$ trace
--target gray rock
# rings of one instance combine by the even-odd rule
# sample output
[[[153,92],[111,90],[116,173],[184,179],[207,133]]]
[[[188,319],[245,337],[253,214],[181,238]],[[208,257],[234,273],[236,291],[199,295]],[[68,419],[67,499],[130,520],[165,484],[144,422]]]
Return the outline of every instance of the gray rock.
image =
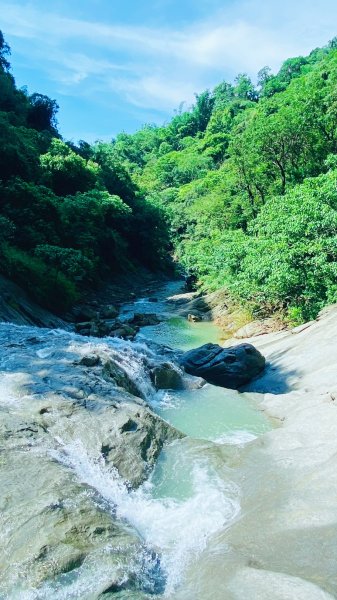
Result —
[[[103,337],[109,334],[110,327],[105,321],[98,319],[93,319],[95,320],[80,322],[75,324],[75,330],[82,335],[86,335],[96,337]]]
[[[125,598],[143,598],[142,585],[144,570],[149,565],[151,577],[152,549],[144,546],[136,532],[116,515],[112,499],[104,496],[111,480],[121,487],[116,499],[118,505],[128,493],[128,487],[123,478],[135,487],[146,479],[164,444],[183,435],[151,411],[144,401],[129,392],[140,394],[138,386],[147,382],[150,390],[149,370],[155,365],[142,355],[142,363],[133,345],[104,344],[73,337],[61,332],[53,338],[44,330],[5,325],[0,328],[1,351],[0,364],[6,363],[5,378],[9,393],[20,401],[2,402],[0,428],[0,505],[3,541],[0,545],[0,598],[11,598],[17,588],[19,597],[38,593],[47,598],[58,595],[44,591],[50,583],[70,597],[67,587],[76,577],[82,590],[86,590],[88,569],[96,577],[90,597],[96,598],[119,589],[126,592]],[[100,366],[90,369],[86,367],[98,360]],[[107,482],[107,488],[96,483],[101,480]]]
[[[138,487],[146,479],[154,465],[164,444],[185,436],[153,413],[147,408],[124,403],[121,408],[115,416],[115,428],[106,434],[101,447],[101,453],[107,463],[117,467],[119,474],[134,487]]]
[[[0,586],[0,596],[7,599],[12,595],[13,587],[20,584],[32,589],[51,579],[55,581],[65,573],[77,568],[84,562],[93,561],[98,552],[104,560],[103,568],[109,573],[104,583],[102,591],[109,585],[118,582],[129,569],[129,565],[135,552],[141,552],[141,546],[135,534],[123,524],[98,508],[93,494],[81,484],[76,482],[69,472],[58,463],[47,456],[30,455],[19,447],[14,453],[9,448],[3,457],[0,472],[0,501],[6,523],[10,523],[10,527],[4,531],[4,543],[0,549],[0,556],[2,571]],[[8,502],[9,489],[11,494]]]
[[[80,306],[78,310],[76,317],[78,321],[88,321],[96,318],[97,316],[97,310],[93,309],[92,307],[86,306]]]
[[[188,321],[193,323],[198,322],[200,322],[202,319],[200,315],[194,314],[189,313],[187,317]]]
[[[82,330],[87,329],[89,330],[91,326],[91,321],[85,321],[83,322],[79,322],[75,324],[75,330],[78,332],[82,332]]]
[[[109,334],[109,331],[110,327],[104,322],[106,321],[98,320],[94,320],[96,321],[92,321],[90,328],[90,335],[94,337],[103,337]]]
[[[182,374],[172,363],[165,363],[156,366],[150,371],[151,379],[157,389],[168,389],[177,390],[184,389],[184,384]]]
[[[269,319],[251,321],[239,329],[235,332],[233,337],[237,339],[241,339],[263,335],[269,333],[280,330],[282,328],[280,322],[278,322],[273,318],[267,318]]]
[[[187,373],[201,377],[210,383],[232,389],[238,389],[262,372],[265,366],[265,359],[261,353],[249,344],[241,344],[237,346],[228,348],[223,348],[216,344],[209,343],[185,353],[180,358],[180,363],[184,368]]]
[[[95,366],[99,363],[99,356],[95,354],[90,354],[83,356],[79,364],[90,367]]]
[[[146,326],[151,326],[156,325],[160,323],[160,318],[155,314],[149,313],[151,314],[135,313],[133,317],[129,322],[136,325],[141,327]]]
[[[104,364],[102,373],[104,378],[108,381],[112,379],[118,387],[122,388],[129,393],[135,396],[143,397],[142,393],[127,371],[122,368],[117,362],[112,359],[107,359]]]
[[[125,339],[133,339],[137,333],[138,327],[132,326],[131,326],[127,323],[123,323],[117,322],[110,330],[109,335],[115,337],[119,337]]]
[[[101,308],[100,313],[101,318],[106,319],[112,319],[116,317],[119,313],[119,311],[115,306],[111,305],[108,305]]]

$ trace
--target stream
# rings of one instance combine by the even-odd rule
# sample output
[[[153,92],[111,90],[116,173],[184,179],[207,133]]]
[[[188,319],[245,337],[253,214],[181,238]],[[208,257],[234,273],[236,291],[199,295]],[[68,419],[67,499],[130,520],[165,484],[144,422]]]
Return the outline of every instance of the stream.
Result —
[[[152,359],[151,342],[167,345],[174,349],[186,350],[208,342],[219,342],[222,333],[212,322],[191,323],[174,313],[174,305],[167,299],[180,291],[181,282],[172,282],[159,289],[155,303],[148,298],[142,298],[121,308],[124,318],[133,313],[155,313],[165,316],[159,324],[141,328],[134,342],[126,342],[113,338],[89,339],[61,330],[54,331],[4,324],[0,325],[0,337],[4,347],[0,361],[0,409],[10,432],[32,430],[18,444],[6,433],[4,450],[10,450],[14,463],[9,462],[6,478],[8,489],[0,507],[6,509],[2,517],[0,543],[4,549],[5,576],[0,584],[0,600],[69,600],[169,598],[191,600],[197,599],[197,588],[193,591],[193,571],[198,564],[199,576],[209,579],[209,600],[220,600],[215,583],[212,589],[212,567],[209,563],[213,541],[240,516],[240,483],[235,473],[241,455],[256,438],[271,428],[271,423],[258,409],[256,397],[207,384],[198,389],[155,391],[142,371],[146,360]],[[89,351],[117,356],[155,413],[186,435],[164,446],[150,476],[138,489],[132,491],[113,466],[102,459],[101,435],[106,423],[102,420],[95,430],[94,420],[78,416],[77,408],[66,409],[63,400],[50,408],[44,403],[53,402],[59,393],[81,400],[81,384],[76,385],[76,376],[66,389],[60,384],[73,360]],[[71,510],[92,512],[92,506],[98,507],[103,519],[115,518],[138,547],[132,566],[135,584],[131,591],[123,586],[124,559],[118,559],[118,586],[106,588],[107,571],[112,568],[107,557],[116,552],[107,539],[104,548],[91,548],[85,560],[73,561],[67,571],[45,579],[39,571],[48,569],[67,545],[55,549],[49,559],[50,540],[35,544],[28,517],[29,485],[24,483],[27,455],[33,458],[29,482],[35,478],[34,488],[41,486],[39,501],[50,492],[43,487],[43,473],[55,471],[58,487],[74,486],[72,507],[66,518],[71,518]],[[36,425],[25,426],[33,403],[37,407],[35,413],[49,418],[48,431],[53,437],[52,444],[43,434],[44,420],[40,430],[40,417],[34,417]],[[40,562],[36,572],[21,555],[23,545],[31,545],[31,552]],[[226,560],[226,544],[217,543],[215,552]],[[41,515],[55,503],[51,491],[49,501],[41,507]],[[15,545],[15,560],[5,549]],[[17,468],[17,478],[10,479],[13,468]],[[41,517],[39,527],[47,527],[45,519]],[[17,509],[14,505],[16,495],[20,495]],[[20,524],[20,533],[14,526],[15,519]],[[65,515],[56,526],[63,527]],[[206,548],[208,552],[204,564],[202,557]],[[43,552],[48,553],[48,560],[44,562]],[[94,407],[93,416],[102,409]],[[130,555],[125,559],[130,569]],[[22,493],[28,497],[22,503]]]

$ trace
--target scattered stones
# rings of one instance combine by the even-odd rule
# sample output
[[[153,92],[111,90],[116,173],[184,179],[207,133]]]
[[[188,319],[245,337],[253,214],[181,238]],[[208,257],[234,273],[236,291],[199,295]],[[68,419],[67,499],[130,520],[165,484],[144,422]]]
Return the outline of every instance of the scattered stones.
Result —
[[[265,359],[261,353],[250,344],[242,344],[228,348],[223,348],[216,344],[209,343],[185,353],[180,358],[180,363],[184,368],[187,373],[201,377],[210,383],[232,389],[238,389],[262,372],[265,366]]]
[[[147,314],[145,313],[135,313],[132,319],[130,319],[129,323],[137,325],[138,327],[151,326],[159,324],[161,320],[156,314],[152,313]]]
[[[100,317],[103,319],[112,319],[116,318],[119,313],[119,311],[115,306],[111,305],[107,305],[100,309]]]
[[[75,316],[76,320],[79,322],[86,321],[90,321],[93,319],[97,318],[98,311],[93,308],[89,306],[82,306],[75,309],[74,308]]]

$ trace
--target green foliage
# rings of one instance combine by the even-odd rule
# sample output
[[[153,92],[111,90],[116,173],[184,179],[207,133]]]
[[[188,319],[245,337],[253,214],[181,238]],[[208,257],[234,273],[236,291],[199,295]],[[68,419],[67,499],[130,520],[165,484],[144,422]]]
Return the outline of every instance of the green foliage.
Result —
[[[75,302],[78,297],[74,283],[62,274],[50,267],[40,259],[36,258],[17,248],[8,246],[2,249],[1,271],[7,276],[20,285],[39,303],[57,313],[60,313],[67,309]]]
[[[126,253],[127,243],[120,234],[126,226],[132,212],[130,208],[117,196],[110,195],[107,191],[93,190],[64,198],[60,206],[60,212],[62,225],[63,237],[66,243],[80,250],[91,260],[100,255],[113,271],[118,271],[123,264],[123,257]]]
[[[229,232],[213,231],[211,236],[202,238],[199,242],[195,240],[184,240],[181,250],[184,263],[198,274],[206,288],[212,289],[225,286],[238,301],[249,304],[257,314],[268,314],[273,311],[285,310],[292,322],[313,318],[326,303],[337,302],[337,170],[317,178],[309,179],[291,190],[285,196],[273,197],[267,201],[256,218],[251,222],[247,234],[240,230]]]
[[[336,38],[323,48],[317,48],[306,56],[287,59],[275,76],[267,66],[259,71],[256,88],[247,74],[239,74],[233,83],[223,81],[215,88],[196,95],[193,106],[184,110],[182,105],[168,124],[160,127],[149,124],[133,135],[122,133],[109,143],[101,142],[91,145],[82,140],[76,145],[62,140],[57,131],[57,103],[45,96],[17,89],[8,63],[9,49],[1,33],[0,38],[0,195],[1,269],[26,286],[46,305],[69,303],[76,293],[106,274],[129,269],[140,263],[154,269],[166,267],[172,252],[206,291],[224,287],[234,300],[260,316],[280,311],[288,321],[295,324],[312,317],[327,303],[337,301],[337,59]]]
[[[132,268],[141,263],[157,268],[163,264],[169,248],[167,225],[162,207],[152,199],[146,199],[124,164],[132,159],[141,161],[143,152],[151,152],[165,142],[166,136],[157,135],[156,128],[147,127],[139,134],[136,143],[131,136],[121,135],[117,142],[110,144],[98,143],[93,146],[81,140],[77,146],[62,140],[57,131],[56,115],[58,107],[55,101],[39,93],[28,95],[27,90],[17,90],[14,78],[9,72],[9,48],[0,32],[0,269],[24,287],[36,300],[54,310],[62,310],[68,307],[85,287],[98,283],[101,277]],[[208,102],[200,102],[200,109],[206,110]],[[122,156],[117,155],[116,148],[120,149]]]
[[[7,43],[6,43],[2,32],[0,30],[0,68],[5,71],[8,71],[10,67],[10,63],[8,61],[6,57],[10,55],[10,49]]]
[[[19,176],[28,180],[36,180],[39,172],[39,141],[38,134],[35,130],[30,130],[22,126],[15,126],[10,123],[6,113],[0,111],[0,180],[7,181],[12,177]]]
[[[335,240],[334,171],[324,174],[328,168],[335,169],[337,164],[337,57],[336,44],[333,40],[327,47],[315,50],[307,57],[297,57],[286,60],[275,76],[267,66],[259,71],[257,89],[246,74],[239,75],[233,85],[225,82],[197,97],[197,103],[187,111],[178,113],[166,127],[145,129],[132,136],[118,140],[114,146],[114,156],[119,158],[143,193],[164,207],[169,223],[175,254],[189,272],[195,274],[204,290],[225,286],[238,303],[248,304],[258,315],[280,310],[293,324],[316,315],[322,305],[335,300],[336,263]]]
[[[13,222],[9,219],[6,217],[2,215],[0,215],[0,256],[1,254],[1,248],[10,240],[14,237],[15,230],[15,226]]]
[[[48,97],[42,94],[34,93],[29,98],[29,103],[30,105],[27,114],[27,125],[39,131],[48,131],[53,135],[57,134],[57,127],[56,114],[59,108],[55,100],[52,100]]]
[[[61,272],[68,277],[77,281],[82,281],[94,267],[93,261],[90,261],[81,251],[71,248],[67,248],[45,244],[36,246],[34,253],[36,257],[40,258],[48,267],[52,267],[57,275]]]
[[[5,185],[0,185],[0,207],[2,215],[12,220],[15,225],[14,244],[26,250],[33,249],[36,244],[50,242],[54,243],[58,241],[57,231],[59,227],[60,220],[55,202],[55,195],[47,188],[31,183],[26,182],[19,178],[14,178]]]
[[[94,187],[99,173],[99,168],[97,164],[90,160],[87,161],[77,154],[65,143],[61,139],[54,138],[50,145],[49,151],[45,154],[41,155],[40,159],[42,170],[42,180],[45,184],[52,188],[55,193],[61,196],[76,193],[78,190],[84,192]]]

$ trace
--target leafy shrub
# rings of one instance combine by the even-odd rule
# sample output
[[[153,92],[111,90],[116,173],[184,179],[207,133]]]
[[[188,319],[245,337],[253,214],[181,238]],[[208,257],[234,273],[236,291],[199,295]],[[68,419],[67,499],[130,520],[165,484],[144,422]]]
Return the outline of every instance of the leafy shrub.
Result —
[[[63,273],[59,273],[56,269],[50,267],[40,259],[29,255],[25,252],[17,248],[10,246],[6,246],[2,251],[1,271],[7,276],[20,285],[40,304],[59,314],[69,308],[78,298],[75,286]]]

